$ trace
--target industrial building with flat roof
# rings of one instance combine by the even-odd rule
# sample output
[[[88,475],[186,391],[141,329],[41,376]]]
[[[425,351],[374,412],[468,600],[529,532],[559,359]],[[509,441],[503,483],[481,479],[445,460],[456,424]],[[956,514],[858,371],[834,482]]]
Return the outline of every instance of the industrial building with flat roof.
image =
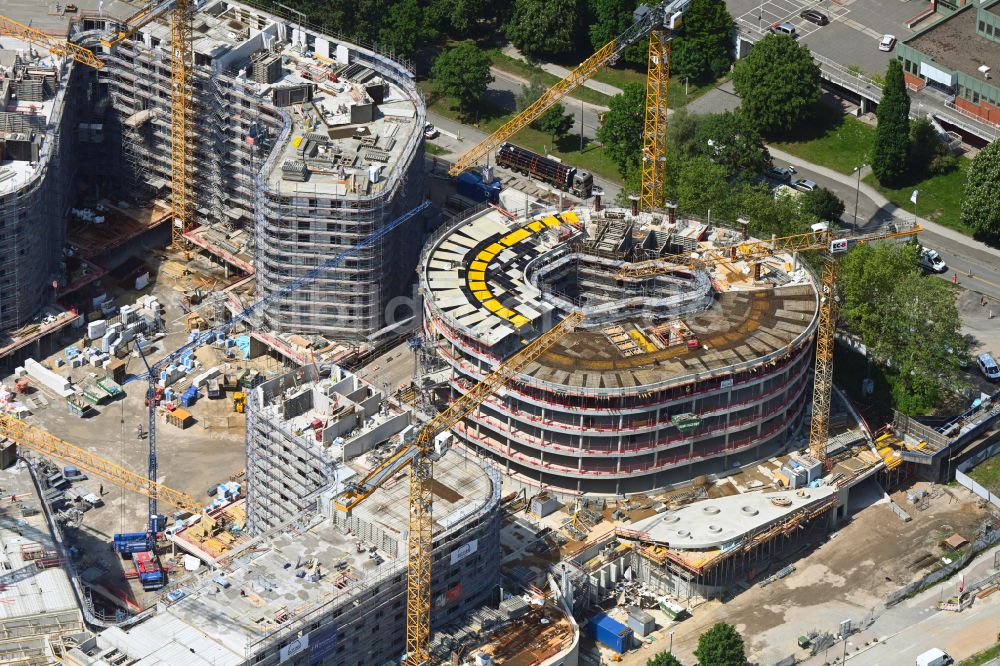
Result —
[[[996,125],[1000,123],[1000,88],[991,81],[1000,67],[1000,2],[995,1],[970,4],[954,11],[949,3],[940,3],[937,9],[943,16],[896,47],[896,56],[901,61],[908,86],[918,90],[929,86],[951,96],[956,109]]]
[[[565,337],[456,428],[463,443],[502,463],[506,471],[529,483],[558,491],[622,494],[660,489],[767,457],[786,446],[805,409],[818,304],[813,275],[792,256],[777,255],[751,267],[737,261],[695,271],[681,265],[667,274],[623,282],[614,277],[630,257],[652,258],[740,241],[738,233],[668,216],[609,211],[572,210],[515,221],[496,211],[481,212],[446,229],[426,248],[421,264],[421,288],[425,298],[424,332],[451,366],[448,382],[455,393],[463,393],[527,339],[575,309],[586,314],[581,328]]]

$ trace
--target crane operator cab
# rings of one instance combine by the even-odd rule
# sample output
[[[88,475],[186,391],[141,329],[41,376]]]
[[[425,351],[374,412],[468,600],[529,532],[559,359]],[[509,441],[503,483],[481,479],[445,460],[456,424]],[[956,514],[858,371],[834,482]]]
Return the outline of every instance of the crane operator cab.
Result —
[[[591,196],[593,189],[593,177],[591,173],[584,171],[576,170],[572,180],[571,193],[585,200]]]

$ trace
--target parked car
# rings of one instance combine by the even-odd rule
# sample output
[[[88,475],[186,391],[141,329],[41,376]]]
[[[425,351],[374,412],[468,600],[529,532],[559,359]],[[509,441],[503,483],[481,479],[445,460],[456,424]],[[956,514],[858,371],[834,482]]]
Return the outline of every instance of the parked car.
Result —
[[[428,140],[436,138],[440,133],[434,125],[428,122],[425,126],[424,133],[425,139],[429,139]]]
[[[787,22],[776,23],[771,26],[770,32],[778,34],[784,34],[794,38],[797,34],[794,24]]]
[[[896,41],[896,37],[890,34],[884,34],[881,39],[879,43],[879,50],[887,52],[892,50],[894,48]]]
[[[800,13],[800,17],[819,26],[824,26],[828,24],[829,20],[828,16],[814,9],[805,9]]]
[[[941,256],[934,250],[927,248],[922,248],[918,256],[918,264],[927,271],[938,273],[944,273],[947,269],[947,265]]]
[[[994,358],[988,353],[982,353],[977,358],[977,365],[981,373],[990,381],[996,381],[1000,380],[1000,368]]]
[[[806,179],[799,179],[792,182],[792,187],[800,191],[806,192],[810,192],[818,189],[818,184],[812,180]]]
[[[776,166],[767,170],[764,175],[769,178],[785,183],[790,182],[791,178],[796,172],[795,168],[791,166]]]

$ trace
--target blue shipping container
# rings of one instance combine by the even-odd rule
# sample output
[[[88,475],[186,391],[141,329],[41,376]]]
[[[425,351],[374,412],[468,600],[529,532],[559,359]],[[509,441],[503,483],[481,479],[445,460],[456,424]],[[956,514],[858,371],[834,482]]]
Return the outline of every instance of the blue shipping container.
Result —
[[[601,613],[593,617],[588,623],[588,633],[598,641],[620,654],[626,652],[633,644],[633,631],[629,628],[605,614]]]

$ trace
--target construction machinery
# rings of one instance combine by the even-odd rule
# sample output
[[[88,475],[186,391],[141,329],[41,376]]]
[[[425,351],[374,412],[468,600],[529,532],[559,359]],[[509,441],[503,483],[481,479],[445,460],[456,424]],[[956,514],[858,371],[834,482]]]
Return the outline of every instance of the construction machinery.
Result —
[[[244,392],[236,392],[233,397],[233,411],[237,413],[244,413],[245,411],[246,398]]]
[[[694,268],[742,260],[755,265],[754,278],[760,279],[760,261],[778,254],[815,251],[823,252],[823,265],[820,283],[819,308],[816,337],[816,354],[809,447],[812,456],[828,465],[826,450],[829,431],[829,417],[833,379],[832,363],[834,348],[837,257],[856,244],[916,236],[922,229],[918,224],[905,229],[891,224],[869,233],[835,235],[827,223],[815,224],[811,232],[764,240],[750,240],[746,235],[742,243],[684,255],[673,255],[629,264],[616,274],[618,280],[639,280],[675,270],[679,267]]]
[[[153,501],[158,498],[182,511],[197,515],[203,512],[203,505],[185,493],[168,487],[126,469],[114,463],[74,445],[8,414],[0,412],[0,435],[16,442],[19,446],[63,462],[80,472],[98,477],[126,489],[148,497]],[[155,535],[159,530],[158,519],[153,518],[146,532],[115,534],[113,543],[114,550],[123,556],[133,559],[136,575],[145,590],[153,590],[162,587],[166,582],[155,552]],[[210,524],[215,521],[205,514],[201,520]]]
[[[519,373],[583,321],[583,313],[573,312],[506,360],[499,363],[493,371],[466,393],[460,396],[399,447],[392,455],[372,470],[359,482],[351,483],[336,504],[338,510],[349,512],[373,493],[387,481],[409,466],[410,485],[407,557],[408,565],[406,642],[406,663],[410,666],[419,666],[427,663],[429,656],[431,601],[431,576],[433,529],[433,464],[445,451],[447,438],[442,435],[492,395],[503,388]]]
[[[607,65],[616,62],[628,48],[645,37],[649,36],[643,143],[641,205],[643,210],[662,206],[664,199],[664,186],[670,50],[675,30],[679,27],[682,15],[691,0],[667,0],[655,6],[640,5],[633,14],[633,23],[625,32],[606,44],[524,109],[457,159],[449,170],[450,175],[457,177],[506,142]]]
[[[333,257],[289,284],[256,301],[232,318],[202,332],[186,344],[153,363],[149,363],[138,340],[135,347],[146,367],[145,373],[125,378],[123,385],[143,380],[147,382],[146,398],[148,430],[148,470],[149,488],[145,494],[149,499],[149,518],[152,525],[157,514],[157,468],[156,413],[157,397],[163,395],[163,388],[158,383],[162,371],[189,353],[227,333],[234,327],[242,323],[269,304],[285,297],[310,283],[351,256],[372,246],[430,206],[430,202],[426,201],[392,221],[354,246]],[[234,398],[234,411],[240,411],[239,407],[245,407],[245,393],[239,404]]]
[[[51,53],[64,57],[68,57],[78,62],[96,69],[101,69],[106,65],[93,52],[59,37],[50,35],[0,15],[0,35],[13,37],[46,49]]]

